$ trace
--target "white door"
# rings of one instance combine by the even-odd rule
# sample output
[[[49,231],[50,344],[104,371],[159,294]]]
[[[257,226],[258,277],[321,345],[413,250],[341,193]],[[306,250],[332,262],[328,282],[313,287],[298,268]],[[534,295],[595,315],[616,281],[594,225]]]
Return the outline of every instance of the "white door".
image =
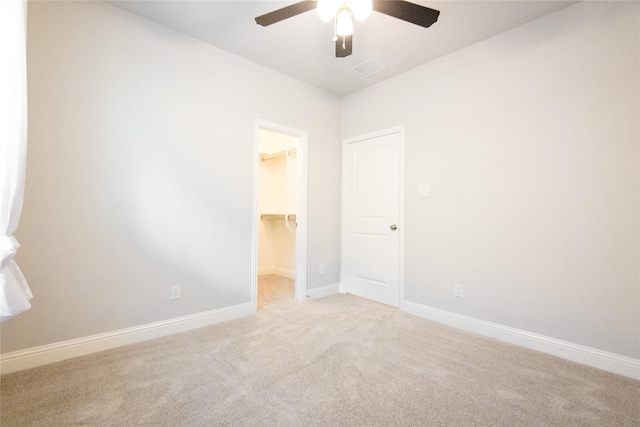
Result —
[[[346,143],[345,152],[344,261],[344,270],[343,283],[346,292],[398,307],[399,295],[400,265],[400,199],[400,162],[401,134],[396,132],[389,134],[362,139],[353,139]]]

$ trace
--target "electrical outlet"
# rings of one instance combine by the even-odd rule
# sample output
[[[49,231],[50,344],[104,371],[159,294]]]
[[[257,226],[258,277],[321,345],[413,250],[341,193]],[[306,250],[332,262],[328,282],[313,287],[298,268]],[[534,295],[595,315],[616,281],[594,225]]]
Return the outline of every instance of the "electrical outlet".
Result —
[[[319,267],[319,274],[324,274],[325,272],[325,268],[324,264],[320,264]]]
[[[455,297],[459,297],[460,298],[464,297],[464,292],[463,285],[461,284],[455,284],[454,287],[454,293]]]
[[[172,286],[171,287],[171,295],[170,299],[172,300],[176,300],[180,299],[180,295],[181,291],[180,289],[180,285],[174,285]]]

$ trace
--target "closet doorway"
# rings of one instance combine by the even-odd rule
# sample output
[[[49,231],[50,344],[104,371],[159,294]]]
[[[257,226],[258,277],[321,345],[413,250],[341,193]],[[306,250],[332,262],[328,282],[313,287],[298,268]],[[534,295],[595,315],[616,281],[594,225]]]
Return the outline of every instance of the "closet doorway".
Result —
[[[258,276],[274,275],[294,280],[294,298],[299,301],[306,300],[306,247],[307,233],[306,216],[307,194],[307,132],[265,121],[257,120],[255,132],[254,204],[253,260],[254,264],[252,299],[256,312],[258,305]]]

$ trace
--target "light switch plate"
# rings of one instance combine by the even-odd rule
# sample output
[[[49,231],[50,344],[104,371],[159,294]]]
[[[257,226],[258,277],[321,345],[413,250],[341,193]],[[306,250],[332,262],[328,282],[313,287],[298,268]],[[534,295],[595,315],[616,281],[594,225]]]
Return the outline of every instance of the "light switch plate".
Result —
[[[418,190],[418,197],[429,197],[430,195],[430,187],[427,185],[419,185]]]

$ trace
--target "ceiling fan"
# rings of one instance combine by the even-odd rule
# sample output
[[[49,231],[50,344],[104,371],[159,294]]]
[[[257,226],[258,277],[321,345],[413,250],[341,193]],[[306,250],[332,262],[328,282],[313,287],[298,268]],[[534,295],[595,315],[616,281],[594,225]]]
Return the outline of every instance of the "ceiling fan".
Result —
[[[427,28],[437,21],[440,11],[401,0],[304,0],[255,18],[257,25],[268,26],[281,21],[311,10],[315,8],[323,21],[327,22],[334,18],[335,27],[333,38],[336,44],[336,57],[345,57],[352,54],[353,21],[354,16],[359,21],[366,19],[372,10]]]

